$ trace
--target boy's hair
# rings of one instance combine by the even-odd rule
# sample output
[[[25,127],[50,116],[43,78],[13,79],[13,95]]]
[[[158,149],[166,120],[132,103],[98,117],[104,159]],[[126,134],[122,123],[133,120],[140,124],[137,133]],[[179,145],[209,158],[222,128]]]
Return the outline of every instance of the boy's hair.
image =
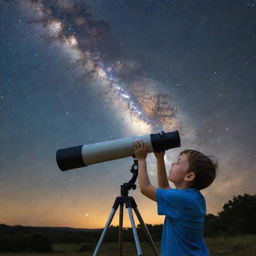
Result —
[[[187,149],[183,151],[178,155],[187,154],[189,163],[189,167],[187,171],[187,173],[192,172],[194,172],[196,175],[195,179],[192,185],[192,188],[195,188],[199,190],[203,189],[209,186],[214,180],[216,176],[216,170],[218,166],[218,162],[216,158],[211,155],[207,156],[197,150]]]

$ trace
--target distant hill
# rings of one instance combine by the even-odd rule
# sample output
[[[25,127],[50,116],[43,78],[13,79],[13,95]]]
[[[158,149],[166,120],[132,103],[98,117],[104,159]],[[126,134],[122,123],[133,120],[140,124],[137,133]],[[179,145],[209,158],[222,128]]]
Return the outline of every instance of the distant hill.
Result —
[[[0,231],[8,230],[9,231],[19,230],[26,231],[36,231],[45,230],[66,231],[77,232],[81,231],[86,232],[96,232],[101,230],[103,229],[95,229],[77,228],[63,227],[59,227],[37,226],[28,226],[16,225],[12,226],[4,224],[0,224]]]

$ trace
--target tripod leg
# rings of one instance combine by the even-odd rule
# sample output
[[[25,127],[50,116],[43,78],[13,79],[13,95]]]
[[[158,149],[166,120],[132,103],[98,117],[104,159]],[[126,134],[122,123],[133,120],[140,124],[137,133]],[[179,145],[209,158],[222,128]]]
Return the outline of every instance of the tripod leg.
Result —
[[[134,217],[133,219],[132,209],[131,207],[127,207],[128,210],[131,223],[134,237],[136,245],[137,252],[138,256],[142,256],[142,252],[139,241],[137,231],[135,226]]]
[[[123,205],[124,207],[123,203],[120,203],[120,207],[119,210],[120,208],[119,219],[119,256],[122,256],[123,255],[122,246],[122,237],[123,221]]]
[[[138,211],[137,207],[135,207],[133,208],[140,223],[145,233],[149,240],[155,255],[158,256],[159,256],[158,250],[157,249],[155,245],[148,229],[143,220],[141,215],[140,214],[139,209]]]
[[[100,238],[94,251],[93,256],[96,256],[98,252],[100,246],[103,241],[104,237],[106,233],[107,229],[110,225],[116,211],[115,207],[114,209],[113,207],[112,210],[106,223],[104,230],[103,230]]]

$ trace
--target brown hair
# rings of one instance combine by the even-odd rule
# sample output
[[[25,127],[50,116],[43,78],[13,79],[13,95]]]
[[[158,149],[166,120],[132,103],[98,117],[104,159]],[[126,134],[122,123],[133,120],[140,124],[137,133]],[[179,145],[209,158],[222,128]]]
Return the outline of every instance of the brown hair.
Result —
[[[216,176],[216,170],[218,166],[218,162],[216,158],[214,156],[210,155],[205,155],[199,151],[190,149],[187,149],[179,153],[182,154],[187,154],[189,163],[189,167],[187,171],[187,173],[192,172],[194,172],[196,175],[195,179],[192,185],[192,187],[197,189],[200,190],[205,188],[209,186],[214,180]]]

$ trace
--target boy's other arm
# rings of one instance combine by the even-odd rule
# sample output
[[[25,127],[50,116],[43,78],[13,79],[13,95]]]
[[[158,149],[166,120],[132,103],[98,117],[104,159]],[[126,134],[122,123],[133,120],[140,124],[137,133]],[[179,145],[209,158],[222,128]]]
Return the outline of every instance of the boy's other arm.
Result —
[[[158,187],[161,188],[166,189],[170,188],[167,177],[166,172],[165,164],[164,160],[164,156],[158,156],[156,157],[157,161],[157,171],[158,183]]]
[[[146,160],[144,159],[138,159],[138,163],[139,167],[138,171],[139,183],[140,189],[142,194],[154,201],[157,201],[156,194],[156,187],[152,185],[150,183],[147,171]]]

